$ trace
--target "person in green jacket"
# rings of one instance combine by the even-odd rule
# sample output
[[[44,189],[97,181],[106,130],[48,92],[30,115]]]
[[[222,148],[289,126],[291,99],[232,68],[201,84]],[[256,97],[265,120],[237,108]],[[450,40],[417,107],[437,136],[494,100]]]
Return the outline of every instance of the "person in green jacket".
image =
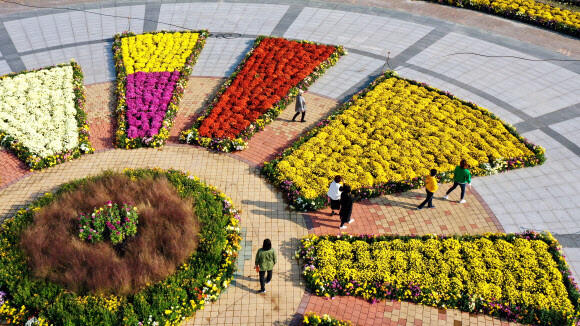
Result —
[[[261,289],[258,293],[266,293],[265,284],[271,283],[272,276],[272,272],[273,268],[277,261],[276,253],[272,247],[270,239],[265,239],[263,243],[263,248],[259,249],[256,255],[255,264],[255,268],[259,273],[259,277]]]
[[[448,190],[443,198],[448,200],[448,195],[459,185],[461,189],[461,198],[459,203],[463,203],[467,202],[464,200],[465,194],[466,185],[469,185],[471,188],[471,175],[468,169],[469,165],[467,164],[466,160],[461,160],[460,165],[455,168],[454,173],[454,183],[452,187]]]

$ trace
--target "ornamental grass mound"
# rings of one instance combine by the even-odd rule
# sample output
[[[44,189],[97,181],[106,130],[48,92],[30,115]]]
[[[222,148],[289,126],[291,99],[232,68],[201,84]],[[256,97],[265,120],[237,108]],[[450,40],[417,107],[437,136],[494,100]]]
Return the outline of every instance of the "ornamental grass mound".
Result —
[[[176,190],[165,177],[133,179],[126,175],[113,174],[106,177],[86,184],[76,190],[62,196],[35,214],[33,224],[22,233],[21,246],[29,258],[28,263],[35,276],[49,280],[77,293],[87,292],[121,294],[132,293],[142,285],[158,281],[173,273],[179,265],[186,260],[197,247],[198,241],[199,222],[193,211],[193,201],[181,199]],[[125,239],[120,245],[114,245],[110,240],[94,243],[82,239],[79,235],[79,215],[91,213],[97,208],[105,206],[108,202],[119,203],[132,203],[138,213],[137,235]]]

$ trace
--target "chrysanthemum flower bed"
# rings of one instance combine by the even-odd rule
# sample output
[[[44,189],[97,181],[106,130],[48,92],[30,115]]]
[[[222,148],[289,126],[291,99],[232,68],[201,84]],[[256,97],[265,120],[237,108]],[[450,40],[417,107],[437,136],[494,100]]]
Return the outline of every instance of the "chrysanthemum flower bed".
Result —
[[[324,326],[352,326],[352,323],[349,321],[345,321],[334,318],[326,314],[321,316],[313,312],[309,312],[304,316],[303,321],[303,325]]]
[[[224,83],[207,109],[190,129],[182,132],[181,140],[187,143],[196,144],[221,151],[228,152],[247,148],[247,141],[257,132],[263,129],[265,125],[273,121],[288,104],[294,100],[300,90],[305,90],[342,56],[345,52],[341,46],[333,46],[304,41],[298,41],[272,37],[260,36],[230,78]]]
[[[580,294],[562,254],[560,244],[548,233],[540,234],[531,231],[521,234],[488,234],[473,236],[402,236],[392,235],[374,236],[330,235],[321,237],[310,235],[302,239],[302,246],[297,254],[304,262],[303,273],[309,286],[320,296],[357,296],[369,300],[402,300],[435,307],[454,308],[469,312],[479,312],[527,324],[550,325],[573,325],[579,316]]]
[[[532,0],[471,0],[467,1],[461,0],[426,0],[429,1],[454,6],[472,9],[532,24],[573,36],[577,38],[580,37],[580,12],[574,12]],[[578,3],[563,1],[567,3],[578,5]]]
[[[163,146],[168,137],[189,77],[204,45],[208,34],[207,30],[174,32],[163,31],[146,33],[138,35],[130,32],[115,35],[113,46],[114,59],[117,72],[117,119],[118,129],[116,133],[117,147],[122,148],[158,147]]]
[[[94,151],[89,140],[89,127],[84,109],[85,99],[84,76],[80,67],[75,61],[68,63],[35,70],[9,74],[0,77],[0,145],[9,148],[33,170],[42,169],[77,158],[83,153],[90,153]]]
[[[472,176],[485,175],[542,163],[545,159],[543,149],[528,142],[516,133],[514,128],[504,123],[486,110],[472,103],[464,102],[450,94],[413,81],[400,78],[391,72],[387,72],[341,107],[328,118],[318,124],[313,130],[297,141],[278,158],[264,165],[263,172],[285,192],[292,205],[299,210],[320,209],[329,203],[326,196],[327,187],[335,175],[341,175],[347,184],[351,185],[357,198],[371,198],[387,193],[404,191],[424,186],[424,176],[428,175],[431,168],[438,168],[440,182],[451,181],[453,168],[464,158],[471,166]]]
[[[135,170],[127,169],[124,173],[132,179],[166,177],[175,188],[179,196],[194,203],[194,211],[201,224],[198,249],[171,275],[159,282],[142,286],[137,291],[127,295],[87,294],[81,295],[46,280],[34,277],[27,263],[27,258],[20,246],[21,235],[32,224],[35,213],[64,195],[106,175],[76,180],[62,185],[55,194],[49,193],[35,201],[25,210],[20,211],[3,225],[0,231],[0,291],[4,292],[4,304],[0,306],[0,318],[12,325],[22,325],[31,318],[35,318],[44,325],[178,325],[197,310],[202,309],[207,301],[215,301],[232,280],[241,238],[239,231],[239,212],[233,207],[232,200],[216,189],[203,183],[197,178],[175,170],[147,169]]]

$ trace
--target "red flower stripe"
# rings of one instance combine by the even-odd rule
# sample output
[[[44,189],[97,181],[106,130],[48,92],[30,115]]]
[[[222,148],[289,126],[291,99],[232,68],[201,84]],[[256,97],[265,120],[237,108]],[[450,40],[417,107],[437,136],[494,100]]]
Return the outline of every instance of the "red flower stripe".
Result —
[[[299,89],[305,89],[315,81],[328,67],[332,66],[345,51],[339,46],[332,46],[303,41],[298,41],[260,36],[256,41],[254,47],[218,93],[206,111],[191,129],[182,133],[182,140],[189,143],[194,143],[224,151],[240,150],[240,144],[245,142],[256,132],[262,129],[264,125],[272,121],[287,104],[291,102]]]

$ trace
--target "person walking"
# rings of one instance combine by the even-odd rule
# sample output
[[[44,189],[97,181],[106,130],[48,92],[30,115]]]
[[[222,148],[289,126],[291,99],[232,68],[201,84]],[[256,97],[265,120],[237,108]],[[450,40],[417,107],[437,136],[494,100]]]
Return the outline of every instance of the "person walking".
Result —
[[[351,219],[352,210],[354,201],[354,198],[350,195],[351,187],[347,185],[340,187],[341,194],[340,205],[340,211],[339,213],[341,221],[340,229],[346,229],[345,223],[350,223],[354,222],[354,219]]]
[[[430,174],[431,175],[426,178],[426,198],[417,208],[417,210],[421,210],[427,203],[427,208],[434,208],[436,207],[432,204],[432,200],[435,192],[438,188],[438,186],[437,181],[435,177],[437,175],[437,171],[436,169],[432,169],[430,170]]]
[[[469,169],[468,171],[469,166],[465,160],[461,160],[460,165],[455,168],[454,173],[454,183],[452,187],[448,190],[443,198],[448,200],[448,195],[459,185],[461,189],[461,197],[459,203],[464,203],[466,202],[464,198],[465,194],[466,185],[470,185],[468,186],[471,187],[471,175]]]
[[[255,267],[259,274],[260,287],[260,291],[257,293],[266,293],[265,284],[270,284],[272,277],[272,272],[273,268],[277,261],[276,253],[272,247],[270,238],[263,241],[263,247],[259,249],[256,255],[255,262]]]
[[[306,105],[304,97],[301,95],[305,92],[303,90],[299,90],[299,93],[296,99],[296,103],[295,108],[296,113],[292,119],[293,123],[295,120],[298,116],[298,115],[302,114],[300,123],[301,122],[305,122],[305,119]]]
[[[340,210],[340,204],[341,194],[340,187],[342,187],[342,177],[338,175],[336,175],[332,183],[330,185],[327,194],[330,199],[330,203],[332,212],[331,211],[331,216],[335,215],[337,214],[333,211],[336,210]]]

